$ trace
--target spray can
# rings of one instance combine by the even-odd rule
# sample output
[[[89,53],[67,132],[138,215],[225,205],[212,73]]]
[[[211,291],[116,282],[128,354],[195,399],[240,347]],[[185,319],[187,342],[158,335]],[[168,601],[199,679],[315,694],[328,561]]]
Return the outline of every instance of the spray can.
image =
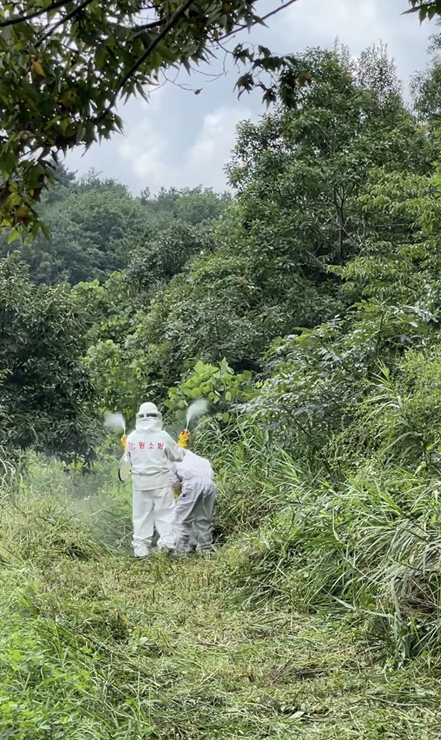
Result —
[[[121,482],[125,482],[131,475],[132,469],[130,460],[128,460],[126,456],[127,446],[127,435],[123,434],[121,438],[121,442],[124,452],[123,456],[120,460],[118,470],[118,477]]]
[[[187,448],[190,436],[190,433],[188,429],[184,429],[179,436],[178,442],[178,446],[184,449],[186,449]]]

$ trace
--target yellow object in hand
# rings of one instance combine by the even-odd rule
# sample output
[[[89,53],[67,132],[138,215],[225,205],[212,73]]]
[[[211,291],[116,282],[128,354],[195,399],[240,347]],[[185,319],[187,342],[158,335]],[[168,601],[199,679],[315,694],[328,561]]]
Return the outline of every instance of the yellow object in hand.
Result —
[[[124,451],[126,451],[127,443],[127,435],[125,434],[123,434],[121,438],[121,441]]]
[[[189,430],[185,429],[181,432],[181,433],[178,440],[178,446],[184,449],[186,449],[188,445],[189,437],[190,439],[190,434]]]

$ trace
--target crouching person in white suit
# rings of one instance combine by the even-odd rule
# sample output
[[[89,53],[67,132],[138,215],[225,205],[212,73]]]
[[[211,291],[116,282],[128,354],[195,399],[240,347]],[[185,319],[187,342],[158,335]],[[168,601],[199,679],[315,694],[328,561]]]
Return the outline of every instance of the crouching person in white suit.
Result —
[[[128,435],[126,443],[126,454],[132,466],[133,496],[133,546],[135,558],[143,558],[149,555],[151,549],[154,527],[159,535],[158,548],[172,551],[175,547],[174,521],[176,502],[171,492],[169,478],[169,464],[174,461],[178,462],[183,459],[183,451],[172,438],[162,427],[162,416],[153,403],[143,403],[136,416],[136,430]]]
[[[170,466],[170,482],[173,490],[181,489],[181,493],[176,503],[175,517],[176,551],[180,553],[188,553],[194,546],[199,553],[212,552],[212,522],[216,493],[212,469],[209,461],[186,449],[183,461],[175,463]]]

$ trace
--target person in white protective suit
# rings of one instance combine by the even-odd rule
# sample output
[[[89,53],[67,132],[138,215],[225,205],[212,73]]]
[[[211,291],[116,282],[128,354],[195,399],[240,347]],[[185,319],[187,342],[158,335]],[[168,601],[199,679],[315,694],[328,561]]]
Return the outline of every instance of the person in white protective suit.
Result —
[[[188,450],[184,450],[185,455],[183,460],[170,465],[170,483],[173,490],[181,489],[181,493],[176,503],[175,518],[176,549],[177,553],[188,553],[194,546],[197,552],[203,553],[212,551],[212,522],[216,493],[212,468],[208,460]]]
[[[136,428],[126,439],[126,454],[132,466],[133,498],[133,547],[135,557],[142,558],[148,556],[151,550],[153,533],[155,527],[159,536],[158,549],[173,550],[175,545],[174,521],[176,502],[171,492],[169,478],[169,463],[183,460],[183,451],[172,438],[162,427],[162,415],[153,403],[142,403],[136,416]]]

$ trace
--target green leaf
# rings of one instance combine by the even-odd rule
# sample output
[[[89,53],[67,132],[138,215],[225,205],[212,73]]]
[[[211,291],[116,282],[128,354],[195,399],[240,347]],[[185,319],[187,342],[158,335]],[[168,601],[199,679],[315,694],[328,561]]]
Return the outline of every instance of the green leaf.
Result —
[[[46,77],[46,75],[42,66],[37,60],[31,60],[31,67],[32,71],[41,76]]]
[[[10,233],[8,239],[8,244],[10,244],[18,238],[20,237],[20,233],[17,229],[13,229]]]

